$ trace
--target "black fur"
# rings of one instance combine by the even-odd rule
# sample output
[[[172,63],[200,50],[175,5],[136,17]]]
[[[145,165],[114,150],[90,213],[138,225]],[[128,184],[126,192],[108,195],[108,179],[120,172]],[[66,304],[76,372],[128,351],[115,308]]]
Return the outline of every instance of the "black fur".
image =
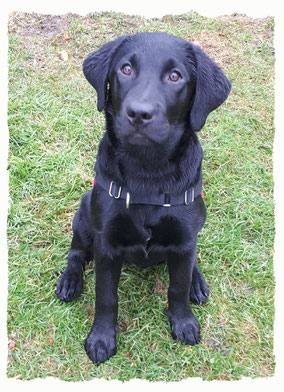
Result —
[[[82,71],[98,93],[98,110],[105,108],[107,130],[101,141],[97,157],[97,168],[106,179],[126,187],[134,193],[149,194],[169,191],[174,194],[180,194],[200,180],[203,155],[203,151],[195,133],[202,128],[209,113],[223,103],[230,91],[230,83],[216,64],[197,47],[179,38],[162,33],[142,33],[130,36],[123,36],[104,45],[85,60]],[[91,360],[98,365],[116,353],[117,313],[118,309],[117,290],[122,263],[135,263],[141,267],[167,261],[170,279],[168,294],[168,313],[173,338],[192,346],[200,342],[199,325],[190,308],[189,299],[195,303],[205,303],[209,294],[209,289],[197,265],[196,257],[197,235],[206,220],[205,204],[199,194],[191,204],[168,207],[148,205],[131,205],[127,209],[125,200],[113,198],[97,183],[94,188],[83,196],[82,203],[73,221],[73,238],[68,258],[68,265],[57,286],[56,294],[61,300],[70,301],[79,296],[82,286],[85,261],[95,258],[96,282],[96,314],[92,329],[85,342],[85,349]]]

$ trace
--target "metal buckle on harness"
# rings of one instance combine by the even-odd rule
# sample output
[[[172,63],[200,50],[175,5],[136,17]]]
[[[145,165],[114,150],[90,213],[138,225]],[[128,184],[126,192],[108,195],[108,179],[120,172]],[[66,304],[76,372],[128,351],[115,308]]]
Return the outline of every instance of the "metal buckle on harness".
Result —
[[[111,181],[109,189],[109,194],[110,196],[116,198],[114,199],[119,199],[121,194],[121,187],[119,187],[118,192],[116,196],[112,194],[112,188],[114,181]]]
[[[194,202],[194,188],[190,188],[191,194],[191,199],[189,202],[188,197],[188,190],[185,191],[185,204],[188,205],[190,201],[191,202]]]
[[[166,207],[171,207],[170,199],[170,195],[167,191],[165,194],[164,192],[164,202],[163,206]]]
[[[128,191],[126,194],[126,208],[129,208],[130,200],[130,194]]]

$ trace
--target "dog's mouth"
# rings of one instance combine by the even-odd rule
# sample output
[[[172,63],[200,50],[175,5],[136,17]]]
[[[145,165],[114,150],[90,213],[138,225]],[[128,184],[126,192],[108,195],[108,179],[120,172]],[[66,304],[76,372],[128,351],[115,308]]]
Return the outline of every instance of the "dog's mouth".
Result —
[[[134,145],[138,145],[149,146],[155,144],[163,144],[167,142],[170,135],[170,126],[168,122],[162,121],[156,121],[151,123],[147,125],[143,124],[132,124],[120,118],[116,118],[115,125],[115,133],[118,139],[129,144]]]

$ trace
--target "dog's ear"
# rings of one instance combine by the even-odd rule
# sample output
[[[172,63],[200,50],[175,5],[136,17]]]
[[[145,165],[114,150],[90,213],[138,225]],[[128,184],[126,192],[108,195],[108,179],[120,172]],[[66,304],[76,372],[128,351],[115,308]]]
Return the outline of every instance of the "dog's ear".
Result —
[[[94,52],[87,57],[83,64],[83,71],[86,78],[90,84],[94,87],[97,92],[98,97],[97,104],[98,110],[102,111],[105,105],[107,89],[108,78],[113,56],[119,47],[124,41],[126,38],[126,36],[121,36],[115,40],[107,43],[103,45],[100,49]]]
[[[209,113],[221,105],[226,99],[231,89],[231,85],[229,81],[218,66],[196,45],[191,45],[191,50],[193,50],[196,66],[195,75],[196,81],[195,94],[193,98],[193,102],[190,114],[190,123],[192,130],[199,131],[204,125],[207,117]]]

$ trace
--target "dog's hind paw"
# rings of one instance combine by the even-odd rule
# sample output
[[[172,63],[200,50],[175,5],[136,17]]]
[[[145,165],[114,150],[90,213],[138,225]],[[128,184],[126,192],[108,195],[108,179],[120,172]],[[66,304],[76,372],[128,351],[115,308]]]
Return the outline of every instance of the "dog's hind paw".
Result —
[[[193,270],[192,278],[192,282],[190,292],[190,301],[195,304],[204,304],[207,302],[210,291],[208,286],[202,274],[196,264]]]
[[[83,275],[81,271],[79,272],[70,272],[66,270],[61,277],[56,289],[55,293],[56,295],[60,300],[68,302],[73,300],[78,297],[82,289],[83,283]]]

